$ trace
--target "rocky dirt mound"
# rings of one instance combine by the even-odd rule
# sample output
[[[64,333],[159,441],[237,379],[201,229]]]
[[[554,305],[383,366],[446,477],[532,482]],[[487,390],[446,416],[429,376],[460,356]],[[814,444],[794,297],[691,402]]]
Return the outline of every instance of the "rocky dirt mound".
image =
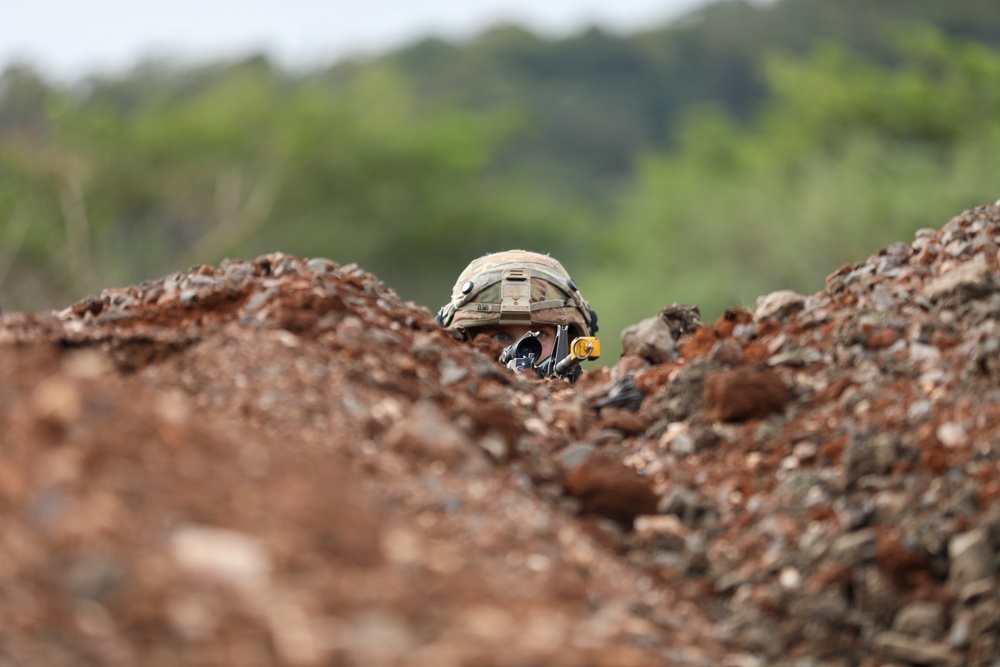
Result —
[[[993,665],[1000,654],[997,555],[1000,544],[1000,341],[997,337],[999,208],[982,207],[834,273],[816,295],[771,294],[752,312],[735,309],[708,326],[693,307],[672,307],[624,332],[626,354],[613,368],[589,370],[577,385],[517,377],[496,364],[496,351],[462,345],[436,326],[427,310],[408,304],[357,267],[277,255],[208,267],[101,294],[49,315],[14,313],[0,319],[0,664],[21,665],[829,665]]]

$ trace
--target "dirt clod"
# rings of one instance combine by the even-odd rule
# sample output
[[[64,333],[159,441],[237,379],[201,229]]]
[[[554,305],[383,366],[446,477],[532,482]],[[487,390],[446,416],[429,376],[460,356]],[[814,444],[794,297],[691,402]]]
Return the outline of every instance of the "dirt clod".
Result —
[[[789,393],[780,376],[776,372],[766,369],[741,368],[733,370],[709,373],[705,376],[703,401],[706,417],[711,420],[734,421],[764,417],[782,410],[789,400]]]

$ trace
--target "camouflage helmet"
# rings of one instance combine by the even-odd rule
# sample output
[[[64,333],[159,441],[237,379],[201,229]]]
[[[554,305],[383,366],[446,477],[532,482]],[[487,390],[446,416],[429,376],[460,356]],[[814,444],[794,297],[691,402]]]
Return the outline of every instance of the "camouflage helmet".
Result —
[[[594,335],[597,331],[597,316],[580,294],[576,285],[560,263],[547,255],[521,250],[511,250],[487,255],[472,261],[460,275],[453,289],[451,301],[440,309],[436,319],[443,326],[460,331],[466,338],[471,338],[474,328],[499,325],[570,325],[575,336]]]

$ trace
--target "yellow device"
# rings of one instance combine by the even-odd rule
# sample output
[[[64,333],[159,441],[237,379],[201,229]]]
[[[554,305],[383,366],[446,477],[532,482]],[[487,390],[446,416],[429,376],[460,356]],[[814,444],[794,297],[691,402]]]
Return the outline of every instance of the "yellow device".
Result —
[[[586,359],[596,359],[600,357],[600,341],[595,337],[578,337],[571,342],[570,349],[570,354],[581,360]]]

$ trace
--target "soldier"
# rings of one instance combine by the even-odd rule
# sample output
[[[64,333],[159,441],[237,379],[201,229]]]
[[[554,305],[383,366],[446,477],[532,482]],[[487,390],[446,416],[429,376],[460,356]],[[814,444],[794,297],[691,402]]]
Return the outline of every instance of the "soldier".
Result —
[[[466,341],[478,336],[487,337],[507,347],[529,331],[539,331],[542,345],[541,360],[552,354],[556,325],[569,325],[571,337],[594,335],[598,329],[596,314],[582,297],[575,283],[558,261],[546,255],[522,250],[512,250],[487,255],[472,261],[460,275],[453,290],[451,301],[440,309],[437,319],[440,324],[461,334]]]

